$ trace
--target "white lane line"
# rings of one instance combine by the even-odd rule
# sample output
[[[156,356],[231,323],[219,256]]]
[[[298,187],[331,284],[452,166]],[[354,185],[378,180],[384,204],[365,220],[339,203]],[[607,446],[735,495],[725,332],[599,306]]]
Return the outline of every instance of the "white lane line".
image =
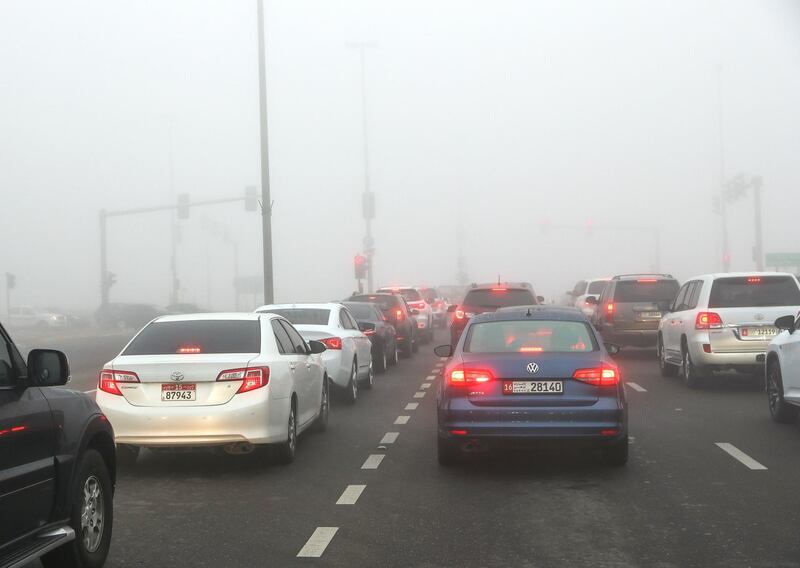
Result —
[[[398,416],[394,423],[396,425],[403,425],[407,424],[410,419],[410,416],[406,416],[402,415]]]
[[[395,443],[400,433],[396,432],[389,432],[384,435],[384,436],[381,441],[380,444],[391,444]]]
[[[338,532],[338,527],[317,527],[317,528],[297,555],[297,557],[304,557],[317,558],[321,557],[330,543],[334,536]]]
[[[447,358],[445,357],[443,357],[441,358],[440,359],[441,362],[446,362],[447,360]]]
[[[338,500],[336,504],[339,505],[354,505],[357,501],[363,492],[367,485],[348,485]]]
[[[719,443],[718,441],[715,445],[752,470],[767,470],[767,467],[758,462],[740,450],[730,443]]]
[[[418,408],[419,404],[420,403],[413,402],[412,403],[408,403],[405,407],[405,410],[415,410]]]
[[[87,394],[93,393],[97,391],[97,389],[90,389],[92,390],[82,391]]]
[[[634,382],[626,382],[626,385],[638,392],[647,392],[647,390],[638,384]]]
[[[428,389],[431,387],[431,383],[422,383],[420,386],[421,389]]]
[[[426,393],[423,391],[419,391],[415,393],[413,397],[416,399],[420,399],[424,397]]]
[[[384,454],[370,454],[360,469],[373,470],[378,469],[380,464],[383,460],[385,456]]]
[[[436,376],[434,375],[429,375],[431,376],[427,376],[425,380],[428,381],[432,381],[436,379]]]

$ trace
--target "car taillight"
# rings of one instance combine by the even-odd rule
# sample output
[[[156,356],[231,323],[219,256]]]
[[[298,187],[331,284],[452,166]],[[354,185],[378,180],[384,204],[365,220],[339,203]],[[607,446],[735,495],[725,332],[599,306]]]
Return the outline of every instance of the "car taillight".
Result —
[[[401,309],[397,309],[395,312],[395,317],[397,321],[402,321],[404,317],[404,314],[402,310]]]
[[[484,369],[480,369],[457,366],[447,372],[448,385],[456,387],[468,386],[490,382],[496,379],[491,371]]]
[[[580,369],[575,371],[572,378],[579,381],[596,386],[613,386],[619,384],[619,372],[616,368],[608,366],[601,366],[594,368]]]
[[[414,309],[422,310],[425,309],[426,303],[423,301],[412,301],[414,302],[409,302],[409,306]]]
[[[138,383],[140,382],[137,374],[133,372],[105,370],[100,371],[98,387],[99,390],[110,394],[121,396],[122,394],[120,389],[117,383]]]
[[[614,316],[615,307],[614,303],[610,302],[606,304],[605,309],[605,314],[606,320],[610,321],[613,320]]]
[[[231,369],[222,371],[217,378],[217,382],[238,381],[243,381],[236,394],[249,392],[265,386],[269,383],[270,371],[269,367],[258,367]]]
[[[722,328],[723,323],[719,314],[712,312],[699,312],[696,317],[695,328],[699,330],[718,329]]]
[[[462,310],[456,310],[455,313],[455,319],[461,320],[465,319],[465,312]]]
[[[342,339],[338,337],[330,337],[328,338],[323,338],[318,341],[322,342],[325,345],[327,349],[336,350],[342,350]]]

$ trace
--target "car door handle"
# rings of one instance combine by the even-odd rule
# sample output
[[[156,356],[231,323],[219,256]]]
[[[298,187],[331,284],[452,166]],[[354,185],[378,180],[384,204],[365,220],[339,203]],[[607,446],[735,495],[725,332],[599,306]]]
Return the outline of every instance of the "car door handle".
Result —
[[[289,367],[291,371],[295,371],[296,367],[297,366],[293,363],[291,363],[290,362]]]

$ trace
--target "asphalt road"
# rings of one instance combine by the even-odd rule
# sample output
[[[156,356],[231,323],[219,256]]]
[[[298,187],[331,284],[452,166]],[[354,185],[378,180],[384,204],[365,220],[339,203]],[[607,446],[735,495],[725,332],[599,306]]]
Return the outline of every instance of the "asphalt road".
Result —
[[[770,421],[764,394],[753,380],[720,376],[700,390],[689,390],[677,379],[661,379],[652,351],[628,350],[618,356],[630,403],[631,460],[625,469],[609,468],[592,455],[573,452],[489,455],[449,469],[437,466],[435,444],[435,391],[439,383],[438,360],[427,346],[417,356],[378,376],[374,390],[362,393],[357,405],[334,404],[328,432],[301,437],[296,462],[289,466],[272,465],[255,456],[221,456],[210,453],[143,453],[136,467],[120,472],[115,500],[115,525],[108,567],[221,567],[306,566],[468,567],[631,566],[664,567],[800,566],[800,496],[800,426],[781,426]],[[73,388],[93,390],[97,369],[125,343],[125,336],[71,339],[66,350],[75,357]]]

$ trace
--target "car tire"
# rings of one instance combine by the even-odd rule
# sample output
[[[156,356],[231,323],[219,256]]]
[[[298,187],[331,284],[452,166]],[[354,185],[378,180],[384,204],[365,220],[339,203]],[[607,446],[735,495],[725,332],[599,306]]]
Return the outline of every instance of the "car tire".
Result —
[[[378,350],[377,357],[373,356],[373,361],[375,361],[375,372],[382,373],[386,372],[388,365],[388,356],[386,350],[386,345],[383,343],[381,343]]]
[[[328,378],[326,374],[323,378],[322,391],[322,395],[319,414],[315,421],[313,428],[315,432],[323,432],[327,430],[330,408],[330,390]]]
[[[368,374],[367,378],[362,381],[361,386],[366,389],[371,389],[374,385],[374,377],[375,375],[373,363],[371,362],[369,367]]]
[[[274,449],[275,460],[280,464],[287,465],[293,462],[296,454],[297,436],[296,405],[293,399],[290,408],[290,413],[287,425],[287,441],[276,445]]]
[[[399,349],[396,339],[392,343],[392,347],[390,351],[388,362],[389,366],[394,366],[398,363],[399,357],[398,353]]]
[[[683,357],[683,363],[680,370],[682,378],[687,387],[692,388],[698,388],[702,385],[703,379],[702,375],[692,361],[687,345],[684,345],[682,351]]]
[[[75,531],[76,536],[74,540],[48,553],[41,558],[43,568],[99,568],[104,565],[110,546],[113,523],[113,494],[111,480],[107,465],[100,454],[95,449],[88,449],[83,455],[77,467],[71,495],[70,525]],[[101,527],[98,534],[97,525]]]
[[[140,452],[140,448],[141,447],[127,444],[118,444],[116,447],[116,458],[118,466],[123,467],[133,467],[136,463]]]
[[[440,466],[451,466],[458,462],[460,457],[461,457],[459,449],[450,441],[439,436],[437,439],[437,458]]]
[[[779,362],[774,360],[769,363],[767,371],[766,386],[769,410],[771,417],[775,422],[783,424],[793,424],[797,419],[800,408],[786,402],[783,395],[782,375]]]
[[[680,367],[666,361],[666,355],[664,345],[661,337],[659,337],[657,345],[660,372],[663,377],[675,377],[678,373]]]
[[[413,354],[413,350],[412,341],[409,337],[402,342],[400,351],[403,358],[411,358]]]
[[[347,402],[353,404],[357,401],[358,397],[358,390],[357,367],[357,363],[355,359],[352,364],[351,371],[351,375],[345,390],[344,394]]]
[[[419,351],[419,347],[421,338],[419,338],[415,337],[412,341],[412,355],[417,353]]]
[[[629,440],[627,434],[623,439],[601,449],[602,460],[608,465],[616,467],[620,467],[625,466],[628,460],[629,452]]]

